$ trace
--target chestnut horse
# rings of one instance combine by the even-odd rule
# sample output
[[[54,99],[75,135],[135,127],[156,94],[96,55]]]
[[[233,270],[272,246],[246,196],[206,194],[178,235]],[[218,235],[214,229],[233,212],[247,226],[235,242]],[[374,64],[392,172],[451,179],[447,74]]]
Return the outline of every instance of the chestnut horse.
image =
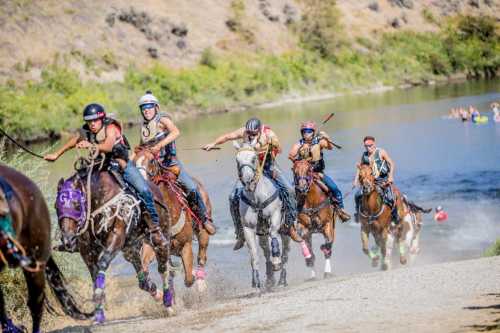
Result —
[[[302,245],[307,247],[302,249],[307,267],[311,267],[311,278],[315,278],[316,274],[314,268],[315,257],[312,246],[312,233],[322,233],[326,242],[319,247],[323,253],[325,258],[324,277],[328,278],[332,276],[331,262],[332,250],[332,246],[335,239],[335,211],[327,192],[320,186],[316,180],[318,176],[313,171],[312,164],[306,160],[299,160],[294,163],[293,168],[295,188],[298,203],[303,203],[303,208],[298,213],[298,218],[297,231],[306,243]]]
[[[90,180],[90,186],[87,186],[88,176],[81,177],[77,174],[68,180],[59,182],[56,206],[59,223],[62,234],[63,246],[70,251],[78,248],[83,260],[87,266],[94,284],[94,302],[96,307],[95,322],[100,323],[105,322],[104,308],[105,272],[119,251],[123,252],[125,259],[133,264],[136,271],[140,274],[141,268],[140,249],[144,239],[150,237],[146,227],[149,217],[141,213],[138,201],[128,193],[123,191],[116,178],[108,171],[93,170]],[[163,302],[168,314],[173,314],[173,280],[169,279],[168,269],[169,251],[169,244],[164,244],[167,246],[154,249],[160,257],[158,269],[163,279]],[[168,210],[157,202],[163,202],[162,196],[155,184],[149,184],[154,195],[162,229],[168,242],[168,232],[170,216]],[[148,282],[138,273],[139,284],[142,288],[153,293],[157,287],[147,288],[140,285]],[[88,194],[90,190],[91,195],[90,204],[83,193]]]
[[[400,263],[404,265],[408,262],[408,252],[415,255],[419,250],[419,239],[421,228],[422,213],[427,213],[431,211],[422,208],[410,202],[394,188],[395,197],[395,201],[400,219],[396,225],[391,224],[392,220],[391,208],[384,201],[381,195],[377,189],[377,186],[393,186],[389,184],[377,184],[371,167],[367,165],[362,165],[358,167],[359,169],[359,183],[362,190],[362,194],[359,211],[359,216],[361,224],[361,232],[362,250],[372,261],[372,266],[377,267],[380,259],[382,259],[382,270],[388,270],[391,266],[391,256],[395,241],[399,244]],[[376,247],[372,250],[369,249],[369,236],[370,232],[374,236]]]
[[[0,176],[8,184],[9,190],[5,193],[0,185],[0,218],[11,218],[19,247],[36,266],[24,265],[23,270],[28,290],[28,306],[31,312],[33,332],[40,332],[40,325],[45,297],[44,287],[46,279],[61,305],[65,313],[76,319],[85,319],[92,317],[93,313],[84,313],[79,310],[72,295],[68,292],[63,275],[52,257],[50,243],[51,224],[49,212],[46,203],[40,190],[30,179],[10,167],[0,164]],[[4,296],[0,287],[0,319],[2,332],[25,332],[20,328],[15,326],[7,316],[5,306]],[[0,263],[0,272],[7,266],[3,259]],[[0,253],[5,261],[6,255],[1,254],[4,248],[0,248]]]
[[[207,260],[207,251],[209,243],[209,235],[200,223],[196,222],[197,218],[188,207],[182,188],[176,182],[177,175],[179,170],[175,167],[171,168],[166,168],[162,167],[159,160],[155,158],[151,152],[144,147],[137,147],[133,158],[137,166],[145,178],[150,179],[158,186],[162,193],[171,215],[171,250],[173,254],[181,257],[183,264],[185,276],[185,284],[188,288],[194,283],[193,272],[199,292],[206,291],[205,272],[205,267]],[[212,209],[208,194],[199,180],[193,178],[197,185],[207,210],[207,215],[210,219]],[[143,247],[143,268],[146,273],[149,265],[154,258],[154,254],[151,250],[149,244],[145,243]],[[193,271],[193,254],[192,243],[193,233],[197,236],[198,243],[197,269]]]

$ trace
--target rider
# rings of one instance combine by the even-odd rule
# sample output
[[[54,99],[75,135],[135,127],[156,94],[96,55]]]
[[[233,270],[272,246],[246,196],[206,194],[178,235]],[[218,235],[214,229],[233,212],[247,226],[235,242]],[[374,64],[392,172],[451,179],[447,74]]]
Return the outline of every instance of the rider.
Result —
[[[177,166],[179,171],[177,180],[186,192],[188,201],[191,207],[195,207],[196,214],[209,234],[214,236],[216,229],[214,225],[207,216],[206,207],[198,188],[197,184],[186,171],[184,167],[177,157],[175,141],[179,136],[180,132],[169,116],[161,113],[158,99],[149,91],[139,99],[138,105],[144,119],[141,131],[141,145],[150,146],[149,150],[154,154],[159,154],[162,163],[166,168]]]
[[[395,164],[384,149],[376,147],[375,138],[372,136],[366,136],[363,140],[364,146],[366,150],[361,157],[361,165],[368,165],[372,168],[376,183],[381,190],[384,201],[392,210],[392,218],[395,223],[399,223],[398,211],[393,186],[394,178]],[[355,215],[355,221],[359,223],[359,210],[361,197],[362,195],[360,190],[357,190],[355,197],[356,210]],[[353,187],[359,186],[359,170],[358,168],[353,183]]]
[[[231,140],[243,139],[243,141],[252,145],[258,152],[260,163],[264,163],[263,174],[272,180],[275,185],[279,190],[280,198],[284,204],[285,216],[285,224],[288,229],[292,226],[296,218],[295,213],[295,208],[290,193],[290,187],[275,164],[276,157],[281,151],[281,147],[277,136],[268,125],[263,125],[259,119],[255,118],[250,118],[245,125],[246,126],[220,136],[213,142],[206,145],[202,148],[208,151],[219,145]],[[244,244],[244,240],[242,228],[238,213],[239,201],[240,198],[238,188],[235,188],[232,192],[230,198],[230,207],[233,219],[237,241],[234,247],[234,251],[240,249]]]
[[[122,133],[122,128],[118,121],[107,117],[104,109],[102,105],[93,102],[85,107],[83,113],[83,118],[86,123],[81,129],[79,135],[73,137],[62,147],[54,153],[44,156],[45,160],[51,161],[55,161],[67,151],[75,147],[82,149],[88,149],[95,147],[100,152],[104,153],[107,161],[115,161],[118,165],[118,171],[122,173],[124,181],[133,187],[137,192],[146,209],[150,216],[151,224],[149,228],[151,239],[154,245],[163,247],[167,244],[166,239],[161,230],[160,225],[159,216],[155,207],[153,195],[148,185],[132,161],[128,157],[129,146],[125,137]]]
[[[323,149],[333,150],[334,146],[329,136],[325,132],[321,131],[318,132],[316,122],[308,121],[301,124],[300,130],[302,139],[298,143],[294,144],[289,153],[289,158],[293,163],[297,160],[307,159],[311,160],[313,167],[313,171],[319,175],[325,185],[328,187],[330,196],[332,202],[339,207],[339,215],[342,221],[346,222],[350,219],[350,215],[344,210],[344,206],[342,194],[340,190],[332,178],[325,174],[324,175],[325,163],[323,156]],[[303,203],[298,203],[298,212],[302,210]]]

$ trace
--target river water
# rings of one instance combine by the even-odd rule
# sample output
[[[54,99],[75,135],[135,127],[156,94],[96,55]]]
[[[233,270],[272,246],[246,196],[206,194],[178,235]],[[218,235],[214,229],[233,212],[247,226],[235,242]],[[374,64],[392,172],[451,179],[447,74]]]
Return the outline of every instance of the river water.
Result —
[[[308,119],[319,121],[332,111],[336,116],[323,127],[343,149],[325,153],[327,167],[326,172],[332,176],[343,192],[349,192],[356,165],[363,151],[362,138],[367,135],[375,136],[379,147],[386,149],[396,163],[395,181],[397,186],[413,200],[424,207],[442,205],[449,214],[449,220],[440,225],[433,221],[431,215],[425,216],[421,242],[421,254],[415,264],[430,263],[478,257],[500,234],[500,124],[493,123],[491,112],[489,124],[477,125],[443,118],[451,107],[474,105],[482,112],[488,111],[490,102],[500,99],[500,80],[472,82],[389,91],[382,93],[350,95],[322,101],[281,105],[276,107],[254,109],[243,112],[211,115],[181,121],[177,124],[182,133],[177,143],[179,156],[190,173],[203,181],[209,192],[214,208],[214,218],[218,231],[209,250],[209,275],[213,279],[224,279],[226,289],[241,283],[250,286],[249,256],[245,248],[237,252],[232,251],[234,236],[227,198],[236,180],[236,170],[232,145],[228,143],[219,151],[208,152],[183,149],[198,147],[215,139],[219,134],[241,127],[249,117],[256,116],[272,127],[282,142],[284,152],[277,162],[291,180],[290,162],[286,158],[287,152],[298,139],[298,123]],[[362,254],[359,236],[359,225],[351,223],[337,224],[337,238],[334,248],[334,271],[339,275],[372,271],[367,258]],[[308,275],[296,244],[292,244],[291,281],[299,281]],[[69,176],[74,155],[69,154],[51,166],[51,179],[54,185],[60,176]],[[116,274],[131,272],[130,268],[118,259],[113,270]],[[138,128],[130,128],[125,131],[132,144],[138,143]],[[351,214],[354,210],[353,194],[346,199],[346,208]],[[322,239],[318,236],[314,240],[316,255]],[[318,256],[317,267],[319,273],[322,269],[322,256]]]

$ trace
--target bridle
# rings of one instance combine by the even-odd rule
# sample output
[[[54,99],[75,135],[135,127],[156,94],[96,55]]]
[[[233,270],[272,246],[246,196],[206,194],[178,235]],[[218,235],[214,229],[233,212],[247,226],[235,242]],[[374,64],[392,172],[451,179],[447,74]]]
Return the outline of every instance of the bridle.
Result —
[[[295,170],[295,167],[294,170],[294,177],[295,187],[297,191],[303,194],[304,194],[308,193],[312,184],[313,178],[313,171],[311,166],[309,162],[307,162],[308,164],[308,169],[306,175],[298,175]],[[300,189],[299,184],[301,180],[305,180],[307,185],[306,188]],[[294,163],[299,163],[299,161],[298,161]]]
[[[240,181],[247,189],[252,188],[256,189],[255,188],[260,178],[262,169],[257,167],[255,162],[251,164],[249,163],[240,163],[237,159],[238,169],[238,176]],[[243,174],[243,170],[244,168],[248,168],[253,171],[253,176],[249,183],[245,183],[242,178]],[[254,149],[250,147],[243,147],[239,149],[238,148],[237,154],[243,151],[250,151],[255,153],[255,149]]]

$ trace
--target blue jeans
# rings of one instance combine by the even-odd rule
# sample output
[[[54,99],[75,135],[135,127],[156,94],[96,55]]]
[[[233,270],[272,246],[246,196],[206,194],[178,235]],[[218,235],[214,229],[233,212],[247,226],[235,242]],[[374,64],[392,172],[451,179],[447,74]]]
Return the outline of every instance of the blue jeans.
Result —
[[[186,171],[182,163],[178,162],[177,164],[181,170],[177,179],[178,183],[182,186],[187,195],[187,198],[191,206],[197,206],[196,213],[202,222],[205,223],[207,218],[206,213],[206,207],[204,202],[198,189],[198,185]]]
[[[338,206],[342,209],[344,208],[343,198],[342,193],[332,178],[324,174],[322,179],[325,184],[333,195],[337,202],[338,202]]]
[[[141,174],[132,161],[128,161],[125,169],[123,175],[124,180],[131,186],[135,189],[138,194],[141,201],[143,202],[146,209],[151,216],[152,224],[159,227],[160,225],[159,216],[156,210],[154,203],[153,193],[151,191],[148,184]]]

